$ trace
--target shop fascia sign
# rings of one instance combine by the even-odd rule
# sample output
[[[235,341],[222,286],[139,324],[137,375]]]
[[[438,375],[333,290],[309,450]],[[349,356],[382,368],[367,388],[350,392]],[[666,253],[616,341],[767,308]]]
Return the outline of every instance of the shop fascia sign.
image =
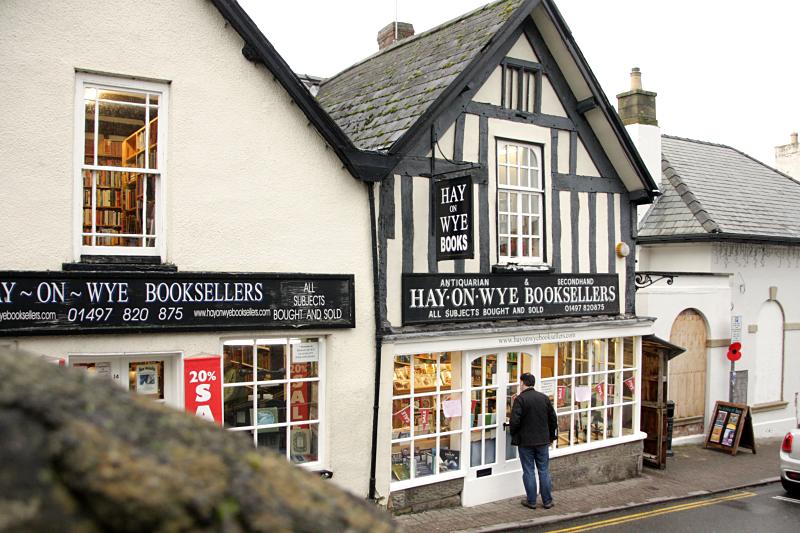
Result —
[[[452,322],[457,321],[485,321],[576,316],[615,315],[620,313],[618,278],[617,274],[404,274],[403,279],[403,324]]]
[[[217,330],[222,329],[355,328],[354,277],[350,275],[303,274],[159,273],[117,272],[16,272],[0,272],[0,335],[165,331]]]

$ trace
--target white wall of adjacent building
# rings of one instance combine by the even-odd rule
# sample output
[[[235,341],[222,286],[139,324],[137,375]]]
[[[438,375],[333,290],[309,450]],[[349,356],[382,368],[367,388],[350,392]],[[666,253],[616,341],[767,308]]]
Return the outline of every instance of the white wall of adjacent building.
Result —
[[[4,193],[0,221],[0,243],[3,249],[2,270],[61,270],[62,263],[75,261],[75,175],[76,72],[85,71],[162,82],[169,86],[169,123],[164,182],[166,244],[164,260],[182,271],[324,273],[355,275],[355,329],[319,330],[306,333],[325,337],[327,353],[325,447],[334,482],[358,494],[367,495],[370,459],[363,446],[370,441],[374,366],[374,332],[369,212],[365,187],[351,176],[266,67],[247,61],[242,54],[243,40],[209,1],[192,0],[84,3],[78,0],[0,3],[0,94],[0,170]],[[298,335],[295,331],[256,331],[233,334],[205,333],[23,337],[16,339],[20,348],[57,357],[75,353],[166,352],[188,356],[200,353],[220,353],[222,338]]]

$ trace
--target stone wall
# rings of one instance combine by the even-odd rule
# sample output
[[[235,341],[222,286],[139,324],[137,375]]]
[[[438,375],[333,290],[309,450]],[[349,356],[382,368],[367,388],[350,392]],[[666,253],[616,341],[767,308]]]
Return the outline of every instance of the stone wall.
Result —
[[[628,443],[552,458],[550,464],[554,490],[562,490],[587,485],[599,484],[639,476],[642,470],[642,458],[643,448],[642,441]],[[389,497],[388,508],[395,515],[417,512],[433,509],[460,506],[463,487],[463,479],[456,479],[392,492]]]

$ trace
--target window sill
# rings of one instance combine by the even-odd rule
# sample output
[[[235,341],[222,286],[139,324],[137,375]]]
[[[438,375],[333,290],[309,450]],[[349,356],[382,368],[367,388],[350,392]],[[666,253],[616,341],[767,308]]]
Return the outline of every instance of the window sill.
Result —
[[[519,264],[510,263],[506,264],[496,264],[491,266],[492,273],[524,273],[528,272],[533,273],[553,273],[554,269],[550,265],[544,264]]]
[[[88,271],[102,271],[109,272],[122,271],[129,272],[133,271],[164,272],[177,272],[178,268],[175,265],[162,263],[160,257],[145,256],[87,255],[82,255],[80,262],[66,263],[62,264],[62,271],[75,271],[79,272]]]
[[[753,405],[749,410],[753,413],[759,413],[773,411],[782,410],[788,406],[788,402],[784,401],[777,401],[775,402],[771,402]]]

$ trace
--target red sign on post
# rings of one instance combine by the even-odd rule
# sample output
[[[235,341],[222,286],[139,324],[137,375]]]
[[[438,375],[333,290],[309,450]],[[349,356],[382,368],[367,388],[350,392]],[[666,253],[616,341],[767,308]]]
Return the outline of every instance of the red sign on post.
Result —
[[[222,426],[223,422],[222,415],[222,402],[220,368],[221,356],[209,356],[205,357],[189,358],[184,360],[184,381],[185,407],[186,411]]]
[[[741,357],[741,342],[733,342],[729,347],[727,354],[728,360],[733,362],[738,361]]]

